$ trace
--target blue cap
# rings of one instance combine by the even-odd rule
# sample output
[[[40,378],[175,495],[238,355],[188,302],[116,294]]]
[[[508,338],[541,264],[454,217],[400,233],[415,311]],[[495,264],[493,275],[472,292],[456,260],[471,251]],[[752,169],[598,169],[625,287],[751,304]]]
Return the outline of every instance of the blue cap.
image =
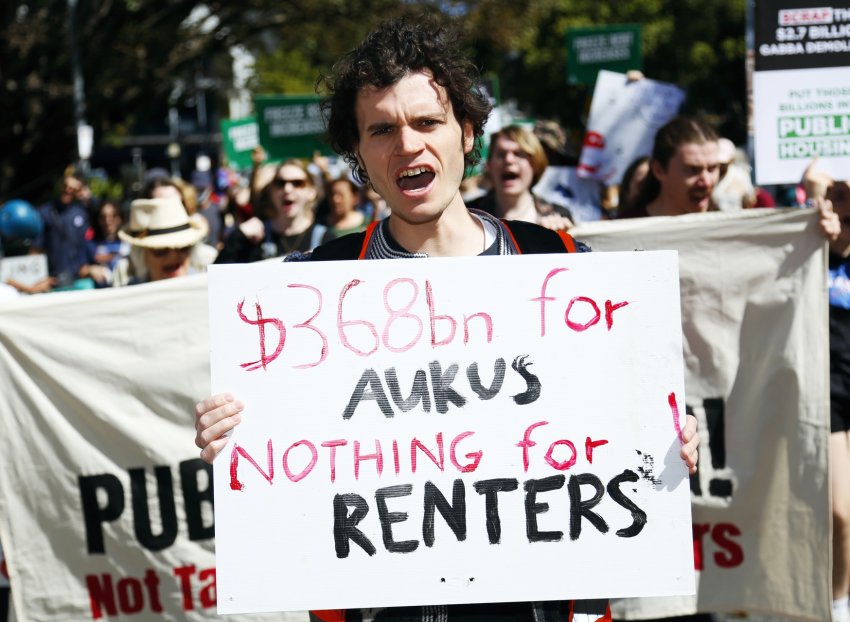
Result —
[[[13,199],[8,201],[0,207],[0,235],[12,239],[34,239],[42,232],[43,224],[40,216],[30,203],[19,199]]]

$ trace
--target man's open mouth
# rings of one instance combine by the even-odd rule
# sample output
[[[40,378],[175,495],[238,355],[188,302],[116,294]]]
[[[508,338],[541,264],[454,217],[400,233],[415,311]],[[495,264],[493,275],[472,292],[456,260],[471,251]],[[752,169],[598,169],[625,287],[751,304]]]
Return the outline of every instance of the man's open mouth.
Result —
[[[514,172],[506,171],[501,175],[501,179],[504,181],[511,181],[519,178],[518,174]]]
[[[420,166],[402,171],[399,175],[396,181],[399,188],[405,191],[416,190],[426,187],[435,179],[435,173],[428,168]]]

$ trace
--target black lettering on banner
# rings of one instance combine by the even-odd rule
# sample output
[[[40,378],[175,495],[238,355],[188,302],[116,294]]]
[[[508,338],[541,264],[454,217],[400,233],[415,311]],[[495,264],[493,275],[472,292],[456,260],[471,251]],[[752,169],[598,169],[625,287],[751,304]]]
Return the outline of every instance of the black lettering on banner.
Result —
[[[489,400],[496,396],[501,388],[505,377],[506,365],[506,361],[500,357],[494,363],[494,375],[493,380],[489,388],[483,386],[478,369],[478,362],[473,362],[467,369],[467,376],[470,386],[479,398],[484,401]]]
[[[407,412],[413,409],[421,401],[424,412],[430,412],[431,406],[430,395],[428,389],[425,371],[420,369],[416,371],[410,395],[407,399],[402,398],[396,370],[393,366],[385,371],[385,378],[392,398],[397,407],[403,412]]]
[[[499,544],[501,535],[501,525],[498,508],[498,493],[515,491],[518,487],[518,479],[499,478],[497,479],[484,480],[473,483],[473,486],[479,495],[485,495],[485,517],[488,536],[490,544]]]
[[[140,545],[151,551],[158,551],[166,548],[175,542],[178,531],[178,527],[174,497],[173,482],[171,470],[168,466],[158,466],[153,468],[156,481],[162,530],[158,535],[154,535],[151,523],[150,510],[145,472],[144,468],[128,469],[131,485],[131,493],[135,533]]]
[[[385,417],[392,418],[394,414],[383,388],[380,378],[374,369],[369,368],[364,371],[354,390],[351,398],[343,413],[343,419],[350,419],[360,402],[364,400],[376,400]],[[371,387],[370,391],[366,391],[367,386]]]
[[[563,531],[540,531],[538,526],[537,515],[548,511],[550,504],[543,502],[537,503],[537,493],[558,490],[563,487],[566,479],[563,473],[537,480],[529,480],[524,483],[524,488],[526,492],[525,503],[527,535],[529,542],[556,542],[563,539]]]
[[[452,364],[443,372],[440,362],[436,361],[429,362],[436,411],[441,414],[448,412],[448,402],[454,403],[457,407],[463,407],[467,400],[451,387],[451,384],[454,380],[459,367],[457,363]]]
[[[212,466],[200,459],[185,460],[179,464],[181,484],[184,499],[189,539],[193,541],[206,540],[214,537],[215,529],[213,514],[214,507]],[[210,508],[210,523],[205,526],[202,511],[204,504],[208,504]],[[205,486],[201,489],[201,478]]]
[[[702,403],[702,412],[697,412],[690,406],[686,406],[686,413],[698,418],[703,448],[707,447],[708,451],[700,450],[699,467],[698,472],[690,477],[690,486],[692,494],[697,497],[704,497],[702,477],[708,478],[708,496],[717,498],[730,499],[734,493],[732,480],[728,477],[717,477],[721,472],[726,470],[725,415],[725,404],[723,398],[705,398]],[[707,469],[703,458],[708,455],[711,460],[711,468]]]
[[[647,514],[625,495],[620,488],[620,485],[625,482],[637,482],[639,479],[638,475],[633,471],[626,469],[619,475],[610,480],[607,486],[607,491],[610,497],[617,503],[626,509],[629,510],[632,516],[632,524],[628,527],[617,530],[616,535],[620,537],[629,538],[636,536],[642,531],[647,521]]]
[[[87,550],[89,554],[105,554],[105,549],[102,523],[117,520],[125,508],[124,490],[120,480],[112,474],[103,474],[91,476],[79,476],[78,481],[86,533]],[[105,504],[101,507],[98,501],[98,490],[102,490],[106,497]]]
[[[465,489],[463,480],[458,478],[453,484],[452,504],[449,504],[445,497],[435,484],[429,481],[425,482],[423,532],[423,539],[426,546],[432,547],[435,540],[435,509],[439,509],[440,514],[454,533],[458,541],[464,541],[466,537],[466,518]]]
[[[410,495],[412,491],[412,484],[405,484],[386,487],[377,490],[375,495],[384,544],[388,552],[401,553],[408,553],[417,549],[419,542],[415,540],[409,540],[396,542],[393,537],[392,530],[392,524],[406,521],[408,517],[408,512],[389,512],[386,501],[387,498],[396,498]]]
[[[350,550],[349,539],[359,546],[370,556],[375,555],[376,549],[366,535],[355,526],[366,516],[369,510],[368,503],[359,495],[351,493],[349,494],[338,494],[334,496],[333,504],[334,510],[334,536],[336,557],[342,559],[348,557]],[[348,507],[354,508],[352,512],[348,514]]]
[[[603,499],[605,488],[600,479],[592,473],[571,475],[568,485],[570,501],[570,540],[577,540],[581,532],[581,521],[583,517],[588,520],[603,534],[608,532],[608,526],[603,518],[591,510]],[[586,501],[581,498],[581,485],[592,485],[595,490],[594,496]]]
[[[530,355],[520,355],[515,358],[512,364],[512,368],[520,374],[526,382],[527,387],[525,391],[516,395],[512,396],[514,401],[518,405],[527,405],[534,402],[539,398],[541,391],[541,384],[539,378],[527,369],[533,363],[527,360]]]

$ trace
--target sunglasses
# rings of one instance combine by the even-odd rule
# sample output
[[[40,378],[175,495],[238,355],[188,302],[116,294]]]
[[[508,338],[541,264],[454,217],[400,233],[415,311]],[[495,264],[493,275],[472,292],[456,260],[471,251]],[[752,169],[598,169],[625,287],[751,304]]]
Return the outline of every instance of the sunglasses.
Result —
[[[307,180],[302,178],[300,179],[293,179],[275,178],[272,182],[272,184],[275,189],[279,189],[283,188],[288,184],[292,185],[296,189],[301,189],[307,187]]]
[[[160,248],[148,249],[152,255],[156,257],[161,258],[166,256],[173,251],[179,254],[187,254],[191,251],[191,247],[184,247],[180,248]]]

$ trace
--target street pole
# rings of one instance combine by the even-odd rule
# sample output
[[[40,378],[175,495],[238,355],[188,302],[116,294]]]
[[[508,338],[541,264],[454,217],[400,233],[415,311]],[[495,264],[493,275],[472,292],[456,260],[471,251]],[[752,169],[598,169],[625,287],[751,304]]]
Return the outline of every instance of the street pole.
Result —
[[[73,80],[74,114],[77,138],[77,153],[80,166],[83,172],[87,174],[89,169],[89,159],[91,155],[93,139],[93,128],[86,123],[85,86],[80,60],[78,35],[77,30],[77,0],[68,0],[68,24],[71,61]]]

